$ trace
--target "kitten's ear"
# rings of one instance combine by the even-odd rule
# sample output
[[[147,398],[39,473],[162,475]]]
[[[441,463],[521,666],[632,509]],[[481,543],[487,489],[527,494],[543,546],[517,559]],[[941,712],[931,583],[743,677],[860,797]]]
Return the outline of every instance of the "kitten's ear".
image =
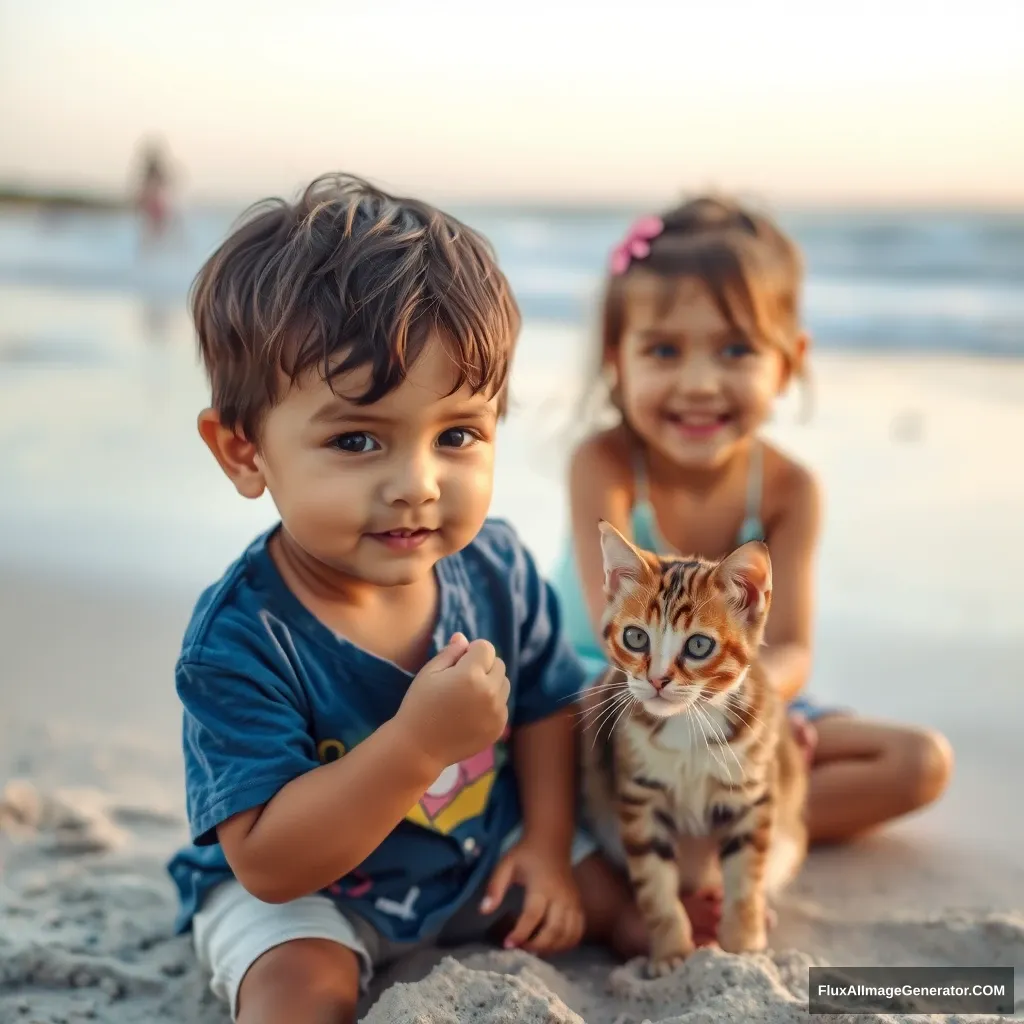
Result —
[[[766,613],[770,604],[772,589],[772,571],[768,547],[760,541],[749,541],[735,550],[720,563],[716,575],[729,601],[737,612],[753,623]]]
[[[605,595],[610,598],[615,596],[626,583],[638,583],[643,577],[645,565],[639,553],[619,531],[606,521],[600,519],[599,526],[605,576]]]

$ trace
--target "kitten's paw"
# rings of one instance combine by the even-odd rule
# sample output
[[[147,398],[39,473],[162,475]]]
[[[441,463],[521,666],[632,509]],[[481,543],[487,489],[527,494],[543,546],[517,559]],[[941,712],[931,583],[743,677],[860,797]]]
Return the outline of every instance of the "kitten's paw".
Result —
[[[683,953],[648,959],[645,970],[646,976],[650,978],[654,978],[667,976],[684,963],[687,958],[688,954]]]
[[[735,954],[762,952],[767,948],[767,935],[764,927],[755,929],[732,926],[724,921],[719,927],[718,936],[718,944],[723,951]]]
[[[662,944],[660,948],[656,945],[648,959],[646,967],[646,973],[649,978],[663,977],[671,973],[677,968],[693,953],[695,948],[692,941],[687,942],[680,937],[676,942]]]

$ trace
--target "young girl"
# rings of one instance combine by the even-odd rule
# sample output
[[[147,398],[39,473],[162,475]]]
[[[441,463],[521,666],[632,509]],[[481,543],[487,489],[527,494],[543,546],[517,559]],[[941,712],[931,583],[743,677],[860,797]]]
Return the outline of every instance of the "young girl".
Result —
[[[807,469],[758,436],[777,398],[806,368],[808,340],[798,321],[802,270],[798,249],[769,219],[725,199],[699,198],[658,217],[641,219],[614,253],[605,292],[599,368],[617,423],[585,440],[574,452],[569,475],[573,543],[553,577],[576,650],[596,676],[606,664],[597,631],[604,600],[598,520],[605,519],[644,549],[719,557],[751,538],[766,541],[772,558],[774,591],[762,662],[791,707],[793,724],[812,764],[808,816],[812,842],[842,841],[934,801],[945,790],[952,766],[947,740],[933,732],[864,719],[845,711],[820,707],[802,695],[811,667],[812,585],[819,524],[819,485]],[[692,919],[713,926],[714,906],[705,914],[688,903]]]

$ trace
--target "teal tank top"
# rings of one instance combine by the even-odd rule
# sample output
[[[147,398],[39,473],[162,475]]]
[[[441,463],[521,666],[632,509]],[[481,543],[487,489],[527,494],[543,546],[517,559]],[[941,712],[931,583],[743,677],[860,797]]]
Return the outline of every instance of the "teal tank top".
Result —
[[[559,598],[565,632],[592,680],[606,668],[606,658],[601,645],[591,626],[575,561],[573,545],[569,537],[549,578]],[[641,454],[634,461],[635,500],[631,515],[632,540],[638,547],[662,554],[675,554],[675,550],[662,537],[649,496],[646,468]],[[745,514],[736,542],[737,546],[748,541],[765,539],[760,513],[763,483],[763,449],[760,443],[752,445],[748,475]]]

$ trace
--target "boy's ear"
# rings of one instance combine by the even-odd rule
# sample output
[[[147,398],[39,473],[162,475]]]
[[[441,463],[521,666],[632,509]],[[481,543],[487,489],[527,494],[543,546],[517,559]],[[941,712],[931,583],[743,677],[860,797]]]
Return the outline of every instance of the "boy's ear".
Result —
[[[200,412],[197,423],[200,436],[212,453],[220,466],[242,496],[254,499],[259,498],[265,490],[266,482],[255,444],[247,439],[239,432],[224,426],[216,410],[208,408]]]

